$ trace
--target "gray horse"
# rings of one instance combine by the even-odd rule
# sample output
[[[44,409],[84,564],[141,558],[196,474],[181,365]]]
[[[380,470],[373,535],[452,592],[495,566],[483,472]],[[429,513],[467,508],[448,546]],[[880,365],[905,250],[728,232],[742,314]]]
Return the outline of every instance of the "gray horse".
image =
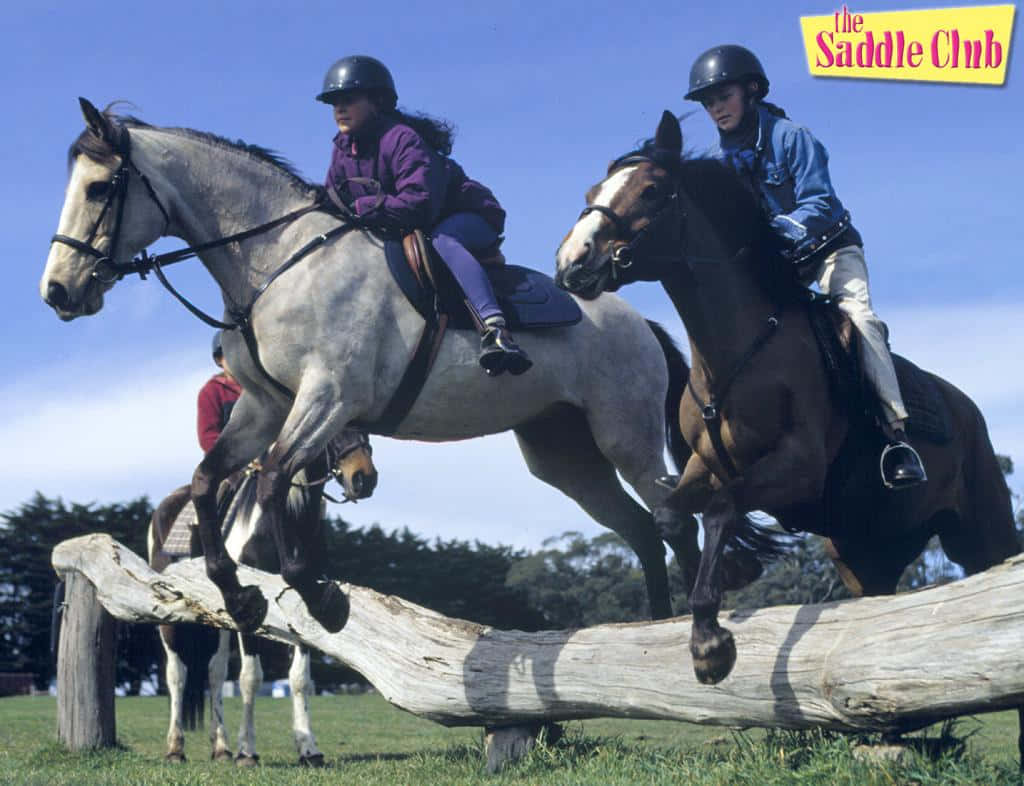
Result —
[[[105,293],[132,266],[122,263],[162,236],[177,236],[192,246],[221,289],[227,316],[244,313],[250,333],[246,341],[236,330],[224,333],[225,358],[245,389],[222,436],[196,469],[191,486],[209,576],[221,590],[227,609],[243,631],[256,629],[265,615],[266,601],[256,587],[241,587],[217,525],[216,492],[220,481],[274,444],[263,462],[257,497],[274,533],[283,576],[327,630],[339,631],[348,615],[347,600],[334,582],[322,582],[319,560],[285,525],[284,506],[290,477],[322,453],[327,442],[351,423],[372,424],[388,406],[425,326],[388,271],[381,242],[368,232],[351,230],[328,241],[340,224],[338,217],[312,208],[319,191],[267,151],[188,129],[153,127],[132,118],[117,117],[79,99],[88,127],[72,145],[70,178],[58,228],[41,281],[41,295],[63,321],[100,311]],[[578,325],[522,333],[521,342],[536,365],[522,377],[487,377],[477,364],[477,337],[469,331],[448,330],[422,391],[393,437],[444,442],[513,430],[531,473],[573,498],[596,521],[620,534],[637,554],[644,569],[653,617],[671,615],[664,547],[649,512],[666,494],[655,481],[666,472],[666,406],[674,413],[688,369],[675,346],[616,295],[578,301],[583,315]],[[696,521],[686,521],[685,553],[671,540],[681,563],[692,564],[696,553]],[[277,278],[273,277],[287,257],[321,235],[326,241]],[[672,439],[676,463],[686,462],[688,451],[680,439]],[[647,510],[626,491],[616,473],[636,491]],[[218,244],[217,240],[240,234],[236,242]],[[670,395],[670,367],[677,369]]]

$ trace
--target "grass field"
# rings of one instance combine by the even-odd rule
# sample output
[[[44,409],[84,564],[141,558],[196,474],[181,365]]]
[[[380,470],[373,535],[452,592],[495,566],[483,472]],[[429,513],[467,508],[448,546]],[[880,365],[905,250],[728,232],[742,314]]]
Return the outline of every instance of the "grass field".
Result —
[[[163,762],[168,707],[166,697],[118,699],[116,707],[119,749],[87,754],[68,754],[55,743],[56,707],[53,697],[0,698],[0,783],[51,786],[66,784],[260,784],[454,784],[458,783],[589,784],[833,784],[980,784],[1019,783],[1016,748],[1016,713],[999,713],[959,722],[957,735],[968,738],[960,751],[929,757],[911,751],[900,763],[864,762],[852,754],[857,741],[844,736],[753,731],[743,733],[674,722],[598,720],[568,723],[563,741],[551,746],[541,746],[503,775],[488,777],[483,772],[483,749],[480,729],[448,729],[397,710],[376,695],[317,697],[311,701],[315,734],[329,766],[316,771],[297,768],[290,732],[290,700],[260,699],[256,709],[256,742],[262,765],[255,769],[239,769],[231,764],[210,762],[206,731],[187,733],[188,764],[174,765]],[[241,710],[240,699],[226,699],[228,729],[234,738]],[[924,733],[938,738],[938,726]]]

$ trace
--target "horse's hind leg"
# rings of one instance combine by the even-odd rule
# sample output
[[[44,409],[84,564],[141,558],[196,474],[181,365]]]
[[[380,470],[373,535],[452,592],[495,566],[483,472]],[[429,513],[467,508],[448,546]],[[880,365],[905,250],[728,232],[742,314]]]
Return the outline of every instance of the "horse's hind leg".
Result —
[[[257,651],[258,641],[254,636],[239,634],[239,651],[241,663],[239,678],[239,688],[243,703],[243,709],[238,738],[238,751],[234,759],[238,766],[251,766],[258,763],[260,757],[255,753],[254,738],[254,706],[256,695],[263,682],[262,665]]]
[[[219,633],[217,650],[209,661],[208,672],[211,714],[210,736],[211,740],[211,759],[219,761],[231,759],[233,753],[229,750],[228,737],[224,721],[223,702],[223,687],[226,680],[230,650],[230,632],[222,629]]]
[[[322,767],[324,763],[324,757],[317,745],[316,740],[311,728],[308,700],[313,688],[310,672],[310,656],[307,648],[299,646],[294,646],[289,674],[293,712],[293,732],[301,766]]]
[[[575,501],[596,521],[620,535],[638,556],[645,576],[652,618],[667,618],[672,614],[664,547],[654,525],[652,516],[625,491],[616,475],[616,468],[598,447],[586,418],[580,410],[567,406],[516,428],[516,436],[531,473],[560,490]],[[648,472],[653,492],[654,479],[666,471],[662,457],[658,452]]]
[[[182,721],[182,711],[186,672],[185,663],[167,641],[173,634],[172,626],[160,626],[159,634],[166,656],[165,674],[170,702],[170,717],[167,738],[167,750],[165,760],[178,763],[186,761],[184,746],[185,742]]]
[[[232,416],[217,442],[200,463],[194,474],[191,487],[192,497],[196,509],[207,574],[222,594],[227,610],[240,629],[246,631],[254,630],[264,619],[268,603],[256,586],[241,587],[237,577],[237,566],[225,549],[217,509],[217,491],[222,480],[256,456],[269,442],[267,432],[272,426],[272,420],[249,393],[244,392],[232,411]]]

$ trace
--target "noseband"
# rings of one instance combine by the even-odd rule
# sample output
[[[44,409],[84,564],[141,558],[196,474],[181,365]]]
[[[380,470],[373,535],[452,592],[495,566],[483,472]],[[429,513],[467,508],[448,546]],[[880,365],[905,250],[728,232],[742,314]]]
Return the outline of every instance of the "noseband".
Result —
[[[609,207],[602,205],[588,205],[582,210],[578,220],[591,213],[598,213],[610,221],[620,242],[611,244],[610,249],[601,256],[598,267],[610,266],[613,279],[617,279],[619,270],[631,268],[638,250],[662,224],[671,219],[680,219],[678,183],[658,211],[637,231],[631,232],[629,224]],[[612,162],[608,170],[608,177],[623,167],[643,163],[647,163],[663,166],[662,162],[651,156],[640,154],[630,154]],[[682,257],[678,254],[670,255],[645,253],[641,255],[647,259],[659,259],[665,262],[677,261]]]

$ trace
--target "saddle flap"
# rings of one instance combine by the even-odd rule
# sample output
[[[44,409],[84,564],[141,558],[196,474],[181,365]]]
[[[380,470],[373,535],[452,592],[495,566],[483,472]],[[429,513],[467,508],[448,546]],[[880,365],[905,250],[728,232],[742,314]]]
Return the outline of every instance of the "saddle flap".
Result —
[[[429,318],[435,307],[435,292],[442,312],[450,316],[450,327],[457,329],[477,329],[463,301],[464,296],[431,244],[427,243],[419,230],[403,238],[403,242],[387,241],[384,245],[389,268],[395,280],[413,306],[424,318]],[[536,270],[509,264],[489,264],[484,267],[510,329],[517,330],[573,325],[582,319],[582,312],[577,302],[566,292],[558,288],[550,277]]]

